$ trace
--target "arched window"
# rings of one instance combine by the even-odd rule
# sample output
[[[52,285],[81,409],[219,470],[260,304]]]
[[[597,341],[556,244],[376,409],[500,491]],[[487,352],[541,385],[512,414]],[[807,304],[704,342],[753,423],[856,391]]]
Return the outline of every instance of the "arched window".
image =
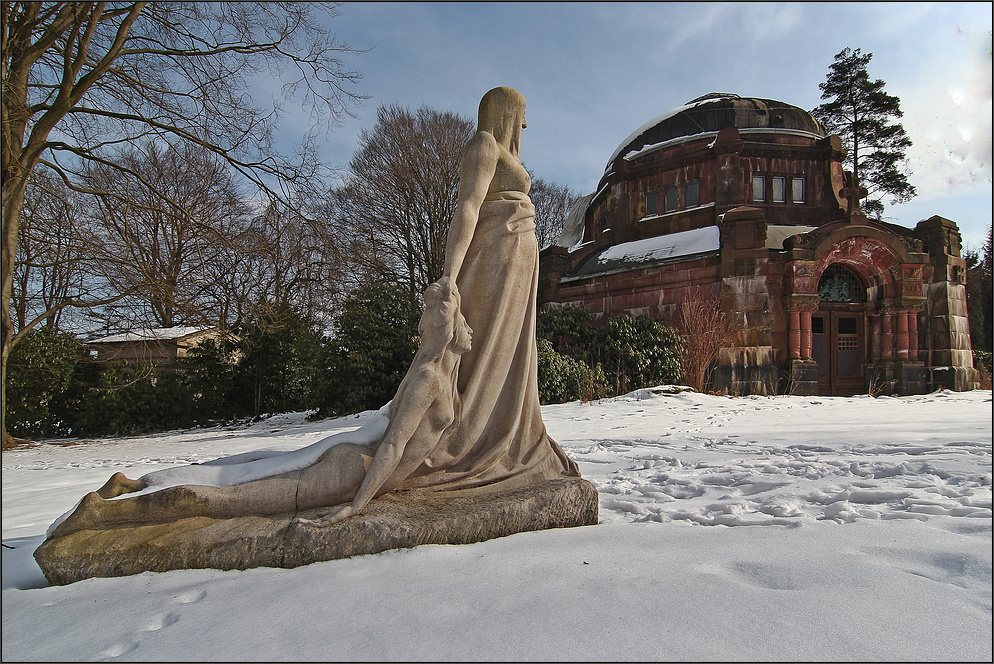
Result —
[[[835,303],[862,303],[866,301],[866,294],[865,289],[856,274],[844,266],[838,264],[834,264],[826,268],[819,281],[818,292],[822,302]]]

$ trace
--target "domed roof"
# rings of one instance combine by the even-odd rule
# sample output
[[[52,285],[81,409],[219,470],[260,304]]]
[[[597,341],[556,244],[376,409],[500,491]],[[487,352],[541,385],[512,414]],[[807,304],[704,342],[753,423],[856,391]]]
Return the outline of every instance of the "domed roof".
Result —
[[[619,156],[676,138],[718,131],[727,127],[800,130],[823,137],[827,135],[820,123],[809,113],[798,107],[777,100],[745,97],[730,93],[709,93],[655,118],[640,127],[621,143],[612,155],[607,165],[608,171]]]

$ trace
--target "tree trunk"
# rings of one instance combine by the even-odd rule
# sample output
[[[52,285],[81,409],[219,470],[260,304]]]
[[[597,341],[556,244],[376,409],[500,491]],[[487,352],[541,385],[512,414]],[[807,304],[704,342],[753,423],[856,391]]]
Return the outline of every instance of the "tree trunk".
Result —
[[[4,183],[2,194],[2,268],[0,292],[0,316],[2,316],[2,349],[0,349],[0,411],[3,421],[0,437],[3,447],[7,447],[13,440],[7,430],[7,410],[6,397],[8,360],[14,337],[14,329],[10,308],[13,284],[14,260],[16,255],[18,231],[26,184],[26,178],[16,176]]]

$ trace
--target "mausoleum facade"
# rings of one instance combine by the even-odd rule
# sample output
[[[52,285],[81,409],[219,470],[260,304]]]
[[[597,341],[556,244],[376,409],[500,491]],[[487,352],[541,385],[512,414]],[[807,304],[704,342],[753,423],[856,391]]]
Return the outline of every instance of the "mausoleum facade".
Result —
[[[859,209],[860,192],[853,191],[843,169],[844,154],[839,136],[829,135],[807,111],[779,101],[719,93],[707,95],[656,118],[634,131],[612,154],[596,192],[579,200],[560,240],[542,251],[538,303],[544,307],[573,303],[587,307],[599,321],[617,315],[646,313],[678,327],[682,302],[714,297],[733,325],[732,340],[721,350],[712,388],[737,393],[852,395],[877,390],[911,395],[944,387],[962,391],[976,387],[965,295],[965,263],[960,254],[960,237],[956,223],[935,215],[912,228],[868,219]]]

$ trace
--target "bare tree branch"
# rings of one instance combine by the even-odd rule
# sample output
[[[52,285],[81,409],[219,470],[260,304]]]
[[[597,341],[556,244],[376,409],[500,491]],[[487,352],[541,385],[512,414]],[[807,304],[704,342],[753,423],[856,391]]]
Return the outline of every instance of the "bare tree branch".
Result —
[[[295,188],[320,166],[273,151],[273,133],[282,113],[281,104],[301,99],[311,110],[311,120],[333,128],[363,97],[351,91],[360,74],[347,69],[339,56],[357,51],[338,42],[318,16],[337,16],[337,5],[325,3],[260,2],[4,2],[0,2],[2,103],[0,107],[0,171],[2,178],[2,263],[0,299],[2,314],[2,386],[6,386],[6,361],[15,338],[11,310],[13,276],[25,191],[36,167],[43,163],[79,192],[85,190],[86,163],[115,168],[115,146],[139,140],[171,138],[195,144],[225,159],[241,176],[291,206]],[[285,99],[278,102],[250,92],[259,80],[281,80]],[[73,156],[59,160],[54,153]],[[173,196],[168,205],[180,206]]]
[[[449,113],[422,107],[415,113],[395,105],[379,107],[376,126],[370,131],[363,130],[360,136],[360,147],[349,164],[350,174],[343,186],[336,194],[349,241],[355,249],[353,256],[371,277],[385,278],[407,284],[413,298],[441,276],[447,231],[457,203],[459,165],[462,153],[475,128],[471,120]]]

